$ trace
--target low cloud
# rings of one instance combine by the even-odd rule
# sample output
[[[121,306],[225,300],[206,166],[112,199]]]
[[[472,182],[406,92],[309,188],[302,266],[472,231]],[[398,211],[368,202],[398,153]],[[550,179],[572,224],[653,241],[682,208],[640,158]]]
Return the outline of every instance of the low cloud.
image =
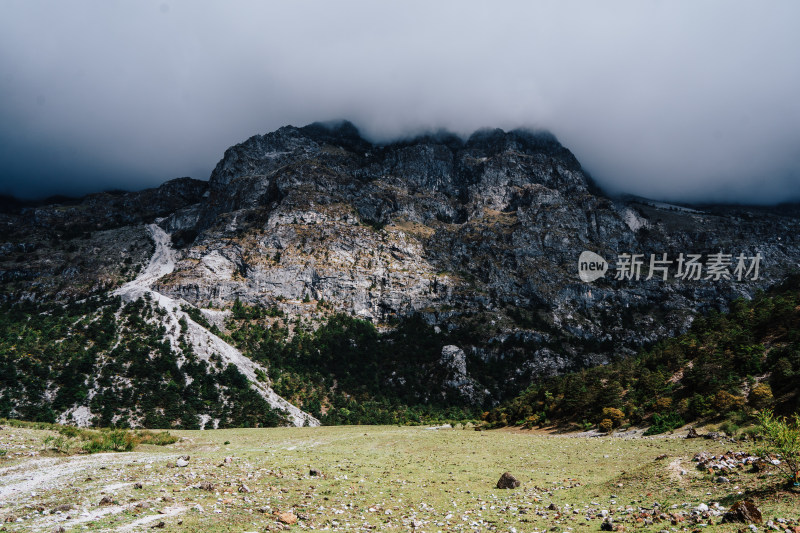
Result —
[[[186,0],[179,2],[6,2],[0,28],[0,192],[36,198],[56,193],[77,194],[109,188],[139,189],[185,174],[205,180],[227,146],[284,125],[343,118],[353,121],[372,140],[385,141],[421,130],[447,128],[463,135],[481,127],[530,127],[551,129],[605,189],[668,200],[761,203],[800,200],[800,37],[794,26],[800,18],[800,4],[793,2],[644,2],[564,3],[378,2],[209,3]]]

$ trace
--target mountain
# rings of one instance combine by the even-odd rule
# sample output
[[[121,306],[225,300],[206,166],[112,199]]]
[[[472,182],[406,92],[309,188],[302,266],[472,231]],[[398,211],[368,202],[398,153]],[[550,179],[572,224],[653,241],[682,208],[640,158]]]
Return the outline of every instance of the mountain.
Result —
[[[0,249],[0,280],[6,316],[6,364],[12,367],[28,356],[45,378],[41,386],[5,380],[0,413],[6,417],[52,409],[52,416],[67,419],[80,411],[80,421],[150,425],[259,424],[235,408],[244,396],[272,421],[282,420],[296,423],[389,422],[440,416],[468,416],[519,393],[536,378],[621,360],[660,340],[686,331],[696,315],[726,308],[736,297],[748,298],[785,278],[800,263],[800,211],[791,205],[780,209],[727,206],[686,207],[637,198],[608,198],[594,184],[572,153],[547,132],[482,130],[464,139],[443,131],[382,145],[369,142],[348,122],[291,127],[256,136],[226,150],[207,183],[183,178],[143,192],[92,195],[76,203],[6,209],[0,216],[7,231]],[[9,316],[19,314],[27,322],[87,304],[86,312],[115,324],[114,335],[103,344],[86,332],[58,331],[59,338],[93,354],[67,374],[81,381],[81,391],[57,402],[73,352],[56,361],[44,351],[53,345],[31,343],[29,356],[9,351],[25,325]],[[153,387],[172,387],[172,399],[141,397],[141,374],[129,374],[131,366],[164,358]],[[579,258],[584,251],[596,253],[597,268],[607,261],[605,276],[587,283],[579,275]],[[205,372],[213,375],[205,401],[192,403],[185,400]],[[701,280],[677,277],[681,254],[684,274],[691,254],[700,255]],[[618,278],[628,253],[642,263],[640,275]],[[671,262],[665,276],[656,261],[650,280],[650,258],[665,259]],[[119,308],[123,304],[146,318],[132,323]],[[123,354],[111,353],[134,337],[142,339]],[[115,370],[128,377],[114,380]]]

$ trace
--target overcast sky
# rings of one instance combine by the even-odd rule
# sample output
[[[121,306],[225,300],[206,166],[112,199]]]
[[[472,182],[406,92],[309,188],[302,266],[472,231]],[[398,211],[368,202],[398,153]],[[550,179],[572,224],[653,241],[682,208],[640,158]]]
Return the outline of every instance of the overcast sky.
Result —
[[[351,119],[369,139],[386,140],[421,130],[447,128],[464,135],[480,127],[529,127],[550,129],[605,189],[667,200],[769,202],[800,199],[800,1],[531,2],[339,2],[59,1],[3,0],[0,22],[0,192],[26,197],[83,193],[111,188],[140,189],[182,175],[206,180],[227,146],[286,125],[341,118]]]

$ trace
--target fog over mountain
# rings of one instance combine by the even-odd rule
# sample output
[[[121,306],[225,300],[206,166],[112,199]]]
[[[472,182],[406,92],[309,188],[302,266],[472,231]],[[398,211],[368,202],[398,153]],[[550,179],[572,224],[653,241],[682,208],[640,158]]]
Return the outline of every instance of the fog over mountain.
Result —
[[[797,2],[779,1],[763,5],[750,2],[553,2],[488,4],[467,2],[223,3],[178,1],[137,3],[6,1],[0,23],[0,193],[35,198],[55,194],[79,194],[109,188],[141,189],[180,175],[206,179],[228,146],[287,124],[301,126],[317,120],[350,119],[373,141],[384,141],[444,128],[465,136],[481,127],[549,129],[606,190],[670,200],[760,203],[800,200],[800,35],[795,28],[800,9]]]

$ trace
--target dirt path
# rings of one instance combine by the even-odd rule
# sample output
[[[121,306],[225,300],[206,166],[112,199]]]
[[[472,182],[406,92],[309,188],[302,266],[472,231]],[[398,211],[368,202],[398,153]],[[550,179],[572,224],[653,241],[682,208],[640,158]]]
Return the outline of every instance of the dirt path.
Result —
[[[8,467],[0,468],[0,503],[6,504],[21,501],[30,498],[32,493],[63,487],[66,481],[70,480],[80,473],[90,469],[147,460],[164,459],[164,455],[152,455],[136,453],[128,453],[124,455],[116,453],[103,453],[86,456],[72,456],[61,458],[42,458],[28,460]]]

